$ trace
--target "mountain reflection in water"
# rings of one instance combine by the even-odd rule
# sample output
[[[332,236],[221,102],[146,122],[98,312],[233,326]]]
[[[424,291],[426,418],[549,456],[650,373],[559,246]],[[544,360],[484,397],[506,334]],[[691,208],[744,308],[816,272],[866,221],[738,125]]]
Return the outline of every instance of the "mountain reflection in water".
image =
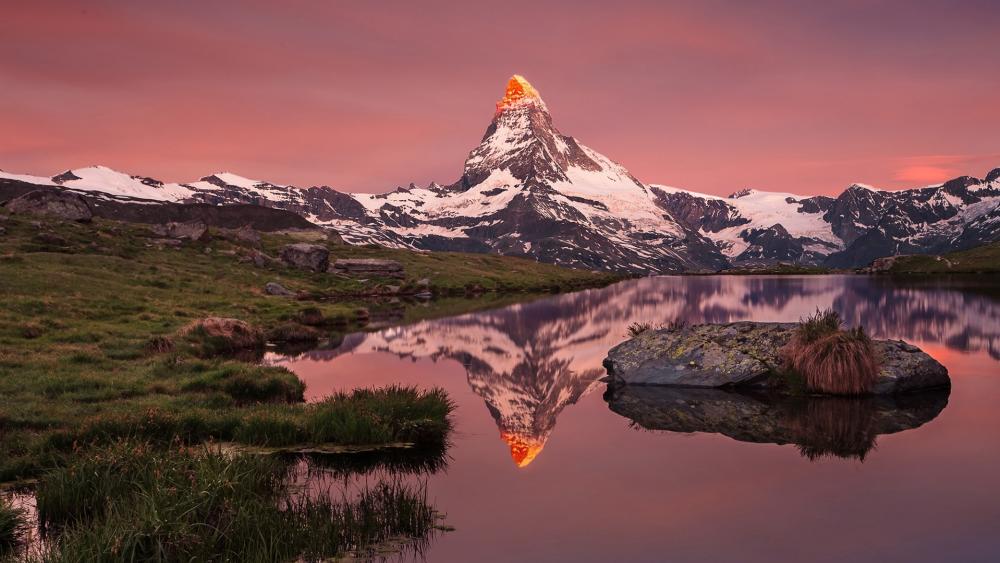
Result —
[[[525,467],[539,455],[553,431],[562,410],[603,385],[598,382],[606,373],[601,363],[608,349],[626,338],[628,324],[638,321],[655,324],[681,320],[689,324],[742,320],[795,321],[818,308],[834,308],[853,326],[863,326],[875,337],[934,343],[960,351],[983,351],[1000,360],[1000,308],[989,291],[991,280],[980,280],[968,290],[960,290],[954,281],[938,280],[916,284],[901,284],[888,279],[852,276],[796,277],[659,277],[624,282],[607,288],[573,293],[488,311],[388,328],[376,332],[349,334],[336,349],[310,351],[293,361],[332,362],[344,354],[388,353],[402,358],[458,361],[464,367],[469,387],[483,399],[516,466]],[[832,407],[803,406],[817,411],[811,420],[820,421]],[[799,443],[805,452],[811,447],[787,437],[762,440]],[[867,412],[868,406],[857,405],[846,412]],[[277,363],[292,361],[289,357],[275,357]],[[808,420],[800,416],[789,418],[785,422]]]
[[[972,275],[963,281],[931,277],[917,282],[857,276],[781,277],[711,277],[632,279],[604,289],[548,297],[532,302],[347,336],[336,347],[292,356],[268,355],[303,378],[310,401],[342,389],[393,384],[443,388],[457,404],[446,469],[440,458],[334,459],[312,464],[335,481],[345,478],[367,482],[381,474],[399,475],[412,486],[422,487],[454,531],[436,535],[408,560],[441,562],[578,561],[871,561],[988,561],[1000,551],[1000,493],[995,486],[1000,460],[996,429],[1000,427],[1000,307],[996,280]],[[602,361],[611,347],[625,340],[629,323],[791,321],[828,306],[879,338],[901,338],[920,346],[950,369],[951,394],[844,400],[769,399],[756,396],[699,397],[663,398],[678,390],[641,390],[606,401]],[[756,413],[749,421],[738,413]]]

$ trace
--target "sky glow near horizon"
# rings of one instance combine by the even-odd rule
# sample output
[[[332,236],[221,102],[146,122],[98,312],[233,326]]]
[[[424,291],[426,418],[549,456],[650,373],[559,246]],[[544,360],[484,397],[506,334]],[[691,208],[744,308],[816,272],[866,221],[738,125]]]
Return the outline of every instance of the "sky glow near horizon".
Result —
[[[0,50],[0,111],[7,134],[0,137],[0,170],[45,175],[96,163],[166,181],[190,181],[219,170],[297,186],[327,185],[346,191],[381,192],[405,184],[456,181],[468,152],[478,144],[512,73],[522,74],[539,90],[560,130],[626,166],[639,180],[721,195],[746,187],[806,194],[835,194],[854,181],[892,190],[934,183],[965,173],[979,177],[1000,164],[1000,75],[995,72],[1000,54],[1000,3],[986,1],[710,2],[620,2],[610,11],[601,2],[357,2],[297,1],[57,2],[45,0],[5,5],[6,36]]]

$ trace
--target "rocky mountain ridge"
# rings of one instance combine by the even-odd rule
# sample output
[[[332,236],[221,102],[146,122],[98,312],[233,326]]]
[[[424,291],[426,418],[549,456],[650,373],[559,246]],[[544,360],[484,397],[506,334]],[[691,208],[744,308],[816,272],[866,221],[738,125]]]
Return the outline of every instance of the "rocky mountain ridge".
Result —
[[[189,183],[166,183],[147,177],[129,175],[99,166],[71,170],[49,178],[0,172],[0,194],[39,186],[69,189],[118,203],[197,203],[214,205],[247,204],[292,211],[315,224],[336,229],[348,243],[367,243],[419,249],[483,252],[525,256],[560,265],[647,274],[788,263],[840,267],[860,266],[887,255],[949,252],[1000,240],[1000,167],[981,179],[965,176],[938,185],[899,191],[884,191],[856,183],[836,197],[743,190],[724,198],[636,180],[624,167],[558,131],[540,94],[523,77],[513,76],[479,145],[468,154],[461,179],[450,185],[409,186],[380,194],[345,193],[326,186],[304,188],[248,179],[232,173],[215,173]]]

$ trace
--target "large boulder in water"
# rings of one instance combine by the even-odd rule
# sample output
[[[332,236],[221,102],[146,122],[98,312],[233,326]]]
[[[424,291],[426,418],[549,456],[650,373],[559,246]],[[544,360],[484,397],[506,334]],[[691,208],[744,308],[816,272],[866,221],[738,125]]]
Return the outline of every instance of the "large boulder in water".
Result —
[[[85,199],[78,194],[58,189],[41,189],[29,192],[6,203],[6,209],[12,213],[22,213],[46,216],[68,221],[88,222],[92,219],[93,214]]]
[[[326,272],[329,266],[329,250],[324,246],[315,244],[303,243],[297,243],[288,245],[282,248],[279,255],[282,261],[295,268],[317,272]]]
[[[646,331],[610,350],[604,364],[610,374],[612,385],[663,385],[710,388],[725,387],[767,389],[780,388],[783,382],[780,373],[780,350],[792,337],[799,325],[795,323],[736,322],[725,324],[706,324]],[[874,394],[889,394],[950,386],[950,380],[945,367],[918,348],[901,341],[874,340],[874,347],[881,360],[879,377],[873,390]]]

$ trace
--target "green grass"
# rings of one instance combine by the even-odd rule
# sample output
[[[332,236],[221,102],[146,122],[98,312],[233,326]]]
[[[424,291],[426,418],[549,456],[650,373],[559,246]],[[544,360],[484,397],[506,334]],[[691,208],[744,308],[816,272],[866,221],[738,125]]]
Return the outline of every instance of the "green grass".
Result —
[[[360,490],[356,495],[333,498],[328,494],[302,493],[293,488],[290,468],[274,458],[254,455],[230,455],[208,448],[160,448],[127,440],[81,454],[68,466],[46,474],[37,485],[38,512],[41,524],[52,534],[54,549],[52,562],[115,561],[318,561],[356,551],[364,552],[392,538],[426,539],[433,531],[436,517],[423,488],[383,482]]]
[[[451,428],[450,415],[455,406],[442,390],[421,391],[414,388],[390,386],[376,389],[361,389],[337,394],[317,403],[307,404],[256,404],[237,409],[212,407],[166,408],[152,407],[144,411],[102,414],[84,420],[75,428],[50,433],[41,450],[51,452],[58,465],[80,448],[110,444],[124,437],[150,444],[165,445],[175,443],[190,445],[208,441],[234,442],[245,445],[287,449],[313,449],[328,446],[377,446],[391,444],[411,444],[422,447],[438,446],[444,443]]]
[[[0,559],[13,554],[17,549],[23,537],[25,529],[24,515],[22,511],[12,506],[7,500],[0,498]]]
[[[958,274],[981,273],[1000,273],[1000,241],[967,250],[941,255],[916,255],[895,257],[887,273],[896,274],[936,274],[947,273]]]
[[[288,370],[241,361],[255,357],[216,357],[201,341],[192,343],[178,333],[185,326],[208,315],[240,319],[284,341],[313,337],[304,324],[311,324],[317,338],[337,339],[343,331],[358,329],[368,313],[399,305],[358,297],[386,285],[416,286],[425,277],[436,294],[461,294],[473,286],[489,292],[477,299],[444,298],[429,307],[406,307],[399,316],[406,321],[501,304],[533,294],[606,284],[618,278],[501,256],[414,252],[329,244],[333,258],[371,257],[397,259],[406,266],[406,280],[359,280],[274,266],[261,269],[239,258],[250,250],[220,237],[166,249],[156,248],[145,226],[99,220],[89,224],[41,222],[66,243],[54,244],[38,239],[34,218],[10,216],[3,223],[8,232],[0,237],[0,376],[0,482],[30,477],[52,464],[63,463],[75,440],[158,431],[151,422],[140,431],[130,426],[149,413],[190,440],[252,437],[258,442],[286,444],[292,439],[365,433],[372,439],[403,434],[384,420],[362,424],[353,415],[306,424],[301,402],[302,384]],[[269,280],[322,300],[310,301],[265,295],[262,288]],[[264,234],[261,249],[272,256],[296,237],[283,234]],[[413,435],[430,426],[422,422],[409,432]]]

